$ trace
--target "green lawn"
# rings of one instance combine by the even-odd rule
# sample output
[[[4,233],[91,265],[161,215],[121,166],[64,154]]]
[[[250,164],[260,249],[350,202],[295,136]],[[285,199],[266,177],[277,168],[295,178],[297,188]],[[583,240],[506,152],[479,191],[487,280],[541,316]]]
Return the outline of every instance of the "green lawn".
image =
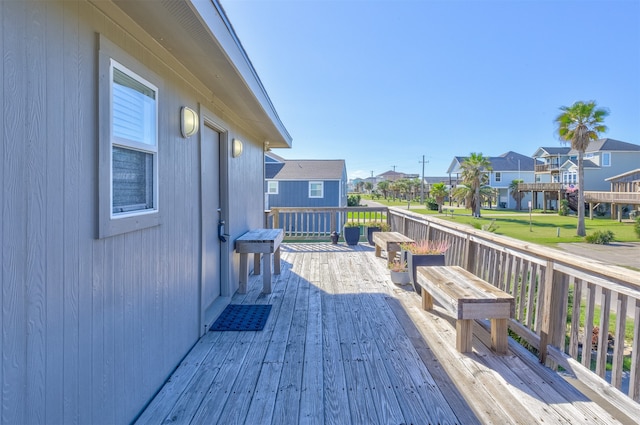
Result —
[[[584,238],[576,236],[577,217],[573,215],[569,216],[561,216],[554,212],[548,212],[541,216],[542,210],[533,210],[531,217],[531,224],[528,211],[482,209],[482,218],[473,218],[469,209],[455,208],[453,216],[446,210],[446,214],[440,214],[436,211],[429,210],[412,202],[411,207],[412,212],[436,216],[446,220],[461,224],[466,224],[478,229],[490,225],[493,220],[496,228],[494,233],[515,238],[523,241],[552,246],[561,243],[584,242]],[[633,223],[627,222],[620,223],[607,217],[597,217],[592,220],[587,217],[585,223],[587,235],[599,230],[610,230],[614,233],[616,242],[636,242],[640,240],[633,230]],[[402,202],[379,199],[374,201],[391,206],[406,206],[406,202]],[[371,197],[365,195],[362,199],[363,204]]]

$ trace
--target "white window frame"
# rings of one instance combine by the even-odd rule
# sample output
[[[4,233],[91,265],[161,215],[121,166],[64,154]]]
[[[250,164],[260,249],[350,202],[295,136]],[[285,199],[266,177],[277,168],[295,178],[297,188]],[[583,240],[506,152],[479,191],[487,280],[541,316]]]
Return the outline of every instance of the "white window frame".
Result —
[[[113,207],[114,199],[113,148],[120,148],[152,155],[152,172],[153,184],[152,204],[150,208],[140,208],[122,212],[114,212],[112,206],[111,211],[111,218],[115,219],[128,217],[137,215],[154,213],[158,211],[158,102],[158,88],[153,84],[113,59],[111,59],[110,72],[110,87],[111,91],[110,102],[111,118],[110,116],[111,138],[111,147],[112,157],[110,163],[110,190],[111,204]],[[150,127],[152,132],[151,137],[148,143],[117,136],[114,133],[114,70],[117,70],[154,93],[154,107],[150,117],[144,112],[145,118],[153,120]]]
[[[309,190],[308,192],[309,198],[324,198],[324,182],[322,181],[309,181],[309,185],[308,186]],[[319,195],[313,195],[312,192],[318,189],[313,189],[313,185],[314,187],[315,185],[319,185],[319,189],[320,193]]]
[[[100,34],[99,39],[98,70],[99,75],[98,96],[99,147],[98,152],[98,238],[104,238],[152,227],[161,224],[161,215],[159,191],[160,184],[159,173],[160,138],[159,117],[162,113],[159,97],[163,90],[161,79],[136,59]],[[155,93],[154,105],[155,109],[150,115],[154,121],[149,127],[151,137],[137,141],[115,136],[113,126],[113,67]],[[139,151],[152,154],[151,165],[153,169],[151,176],[153,180],[152,189],[152,204],[141,209],[131,211],[113,212],[113,147]],[[179,128],[175,131],[179,135]]]
[[[276,180],[268,180],[267,183],[267,193],[270,194],[279,194],[279,182]]]
[[[494,175],[495,181],[496,182],[501,182],[501,172],[495,172],[495,177]]]
[[[609,152],[604,152],[603,151],[602,156],[601,166],[606,167],[610,167],[611,165],[611,153]],[[605,159],[605,158],[607,158],[606,162]]]

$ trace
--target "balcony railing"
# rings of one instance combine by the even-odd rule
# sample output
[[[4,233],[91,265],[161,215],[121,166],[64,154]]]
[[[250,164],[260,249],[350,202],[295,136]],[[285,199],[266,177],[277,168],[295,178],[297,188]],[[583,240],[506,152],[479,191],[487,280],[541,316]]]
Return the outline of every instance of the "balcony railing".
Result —
[[[616,192],[594,191],[585,191],[585,202],[600,202],[605,203],[628,204],[640,205],[640,192]]]
[[[385,216],[393,229],[415,239],[448,240],[451,246],[446,255],[448,265],[459,265],[501,289],[513,295],[516,300],[515,318],[510,323],[510,330],[522,343],[538,354],[540,361],[553,368],[560,367],[590,387],[605,389],[604,379],[631,399],[640,401],[640,301],[640,273],[619,267],[563,253],[559,250],[520,241],[396,208],[275,208],[266,215],[268,226],[283,228],[288,238],[325,237],[349,216],[363,223]],[[319,229],[312,226],[322,224]]]
[[[561,183],[519,183],[518,186],[518,191],[559,191],[564,189],[564,185]]]
[[[557,164],[543,164],[539,165],[535,165],[535,172],[546,172],[559,171],[561,167]]]

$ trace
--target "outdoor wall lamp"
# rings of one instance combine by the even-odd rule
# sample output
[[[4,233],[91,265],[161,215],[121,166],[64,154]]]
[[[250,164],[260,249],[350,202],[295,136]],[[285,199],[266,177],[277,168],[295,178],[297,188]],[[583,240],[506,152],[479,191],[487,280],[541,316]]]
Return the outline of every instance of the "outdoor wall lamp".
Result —
[[[237,139],[234,138],[232,142],[232,157],[236,158],[243,154],[243,144],[241,140]]]
[[[190,108],[186,107],[181,107],[181,133],[184,138],[188,138],[198,132],[199,128],[199,120],[198,116],[196,112]]]

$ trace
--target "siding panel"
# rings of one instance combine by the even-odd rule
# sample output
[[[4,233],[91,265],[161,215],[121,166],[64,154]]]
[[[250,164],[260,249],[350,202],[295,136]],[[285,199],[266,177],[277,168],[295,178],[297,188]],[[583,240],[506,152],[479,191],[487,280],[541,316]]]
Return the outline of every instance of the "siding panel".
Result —
[[[3,219],[2,308],[2,421],[6,423],[23,423],[26,419],[24,415],[25,395],[23,391],[16,391],[15,388],[24,388],[27,382],[24,374],[26,351],[26,318],[24,290],[26,281],[24,262],[26,255],[26,224],[24,216],[26,211],[24,162],[25,154],[25,139],[24,124],[26,107],[25,103],[26,81],[23,72],[25,68],[25,24],[26,4],[22,2],[1,2],[6,14],[2,22],[3,54],[3,97],[12,101],[5,102],[3,111],[4,125],[3,143],[4,147],[3,165],[4,181]]]

